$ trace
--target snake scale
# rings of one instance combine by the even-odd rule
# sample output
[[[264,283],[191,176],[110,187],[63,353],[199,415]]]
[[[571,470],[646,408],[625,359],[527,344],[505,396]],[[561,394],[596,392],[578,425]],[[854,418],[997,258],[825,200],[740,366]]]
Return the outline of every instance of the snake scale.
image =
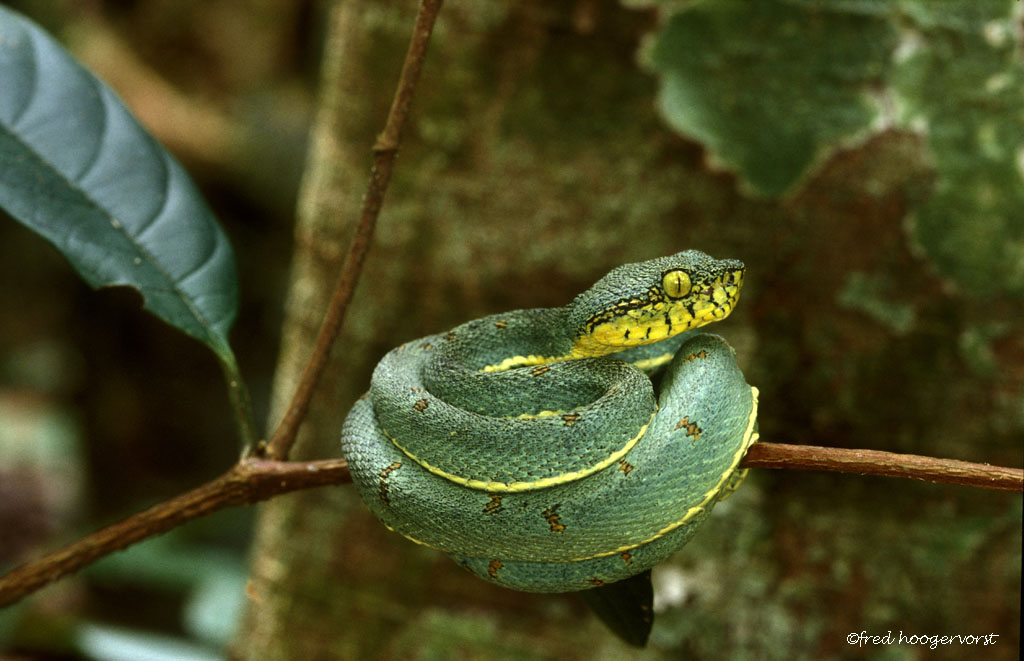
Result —
[[[734,489],[745,473],[737,465],[756,438],[757,390],[746,383],[730,346],[720,337],[691,330],[726,317],[738,301],[744,272],[741,261],[715,259],[693,250],[613,269],[566,307],[519,310],[474,320],[449,331],[404,344],[385,355],[375,369],[368,394],[356,402],[342,429],[342,450],[363,500],[386,526],[412,540],[442,550],[479,577],[513,589],[536,592],[578,591],[624,579],[653,567],[683,545],[707,517],[715,503]],[[661,372],[657,399],[650,376]]]

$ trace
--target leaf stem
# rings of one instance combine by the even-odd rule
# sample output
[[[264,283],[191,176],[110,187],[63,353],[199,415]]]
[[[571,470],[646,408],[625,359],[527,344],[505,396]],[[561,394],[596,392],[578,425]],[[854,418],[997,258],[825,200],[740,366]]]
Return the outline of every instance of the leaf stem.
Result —
[[[243,454],[248,454],[257,444],[259,437],[257,432],[251,405],[251,401],[248,389],[241,375],[236,361],[230,355],[230,361],[221,358],[220,363],[228,391],[228,395],[236,427],[242,442]]]
[[[415,89],[419,79],[426,51],[436,18],[444,0],[422,0],[399,82],[383,132],[379,135],[373,148],[374,156],[370,179],[358,222],[338,281],[315,343],[314,350],[300,382],[282,419],[269,442],[258,454],[262,457],[277,460],[286,459],[296,438],[300,426],[308,411],[314,390],[327,363],[331,348],[340,331],[369,247],[376,223],[390,179],[392,168]]]

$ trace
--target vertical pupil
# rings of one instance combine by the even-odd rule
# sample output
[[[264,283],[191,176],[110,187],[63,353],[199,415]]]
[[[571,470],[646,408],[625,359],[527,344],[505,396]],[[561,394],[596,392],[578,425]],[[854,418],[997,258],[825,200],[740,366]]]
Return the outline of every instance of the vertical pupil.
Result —
[[[689,278],[685,272],[678,271],[672,271],[666,274],[663,280],[663,286],[667,294],[675,298],[682,296],[690,287]]]

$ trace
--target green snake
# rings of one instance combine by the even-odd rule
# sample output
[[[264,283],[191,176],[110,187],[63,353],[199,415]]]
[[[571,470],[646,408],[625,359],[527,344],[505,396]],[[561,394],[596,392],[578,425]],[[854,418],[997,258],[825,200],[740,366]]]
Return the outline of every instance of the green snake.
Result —
[[[577,591],[625,579],[667,558],[690,538],[718,500],[731,493],[745,472],[737,468],[748,447],[756,440],[757,390],[746,383],[730,347],[720,336],[686,331],[726,317],[738,301],[745,268],[738,260],[716,260],[693,250],[613,269],[566,307],[519,310],[471,321],[449,331],[404,344],[385,355],[375,369],[368,394],[355,403],[342,430],[342,450],[363,500],[387,527],[416,542],[442,550],[474,574],[512,589],[537,592]],[[662,372],[657,400],[650,375]]]

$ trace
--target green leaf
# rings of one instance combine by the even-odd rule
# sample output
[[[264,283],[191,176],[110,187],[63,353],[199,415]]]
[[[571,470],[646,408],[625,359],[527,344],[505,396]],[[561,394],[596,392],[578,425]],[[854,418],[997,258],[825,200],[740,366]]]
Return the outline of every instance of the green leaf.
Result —
[[[660,77],[659,108],[675,130],[704,144],[714,160],[737,173],[741,181],[760,194],[780,195],[792,190],[803,177],[834,150],[865,135],[881,112],[870,92],[872,84],[885,75],[897,37],[891,26],[873,17],[878,3],[788,3],[759,0],[721,0],[713,2],[695,2],[670,15],[645,56],[647,63]]]
[[[233,378],[238,372],[226,337],[237,313],[237,280],[233,251],[228,240],[182,167],[142,128],[110,90],[86,70],[37,25],[0,6],[0,208],[52,243],[93,288],[125,284],[140,291],[149,311],[210,347]]]

